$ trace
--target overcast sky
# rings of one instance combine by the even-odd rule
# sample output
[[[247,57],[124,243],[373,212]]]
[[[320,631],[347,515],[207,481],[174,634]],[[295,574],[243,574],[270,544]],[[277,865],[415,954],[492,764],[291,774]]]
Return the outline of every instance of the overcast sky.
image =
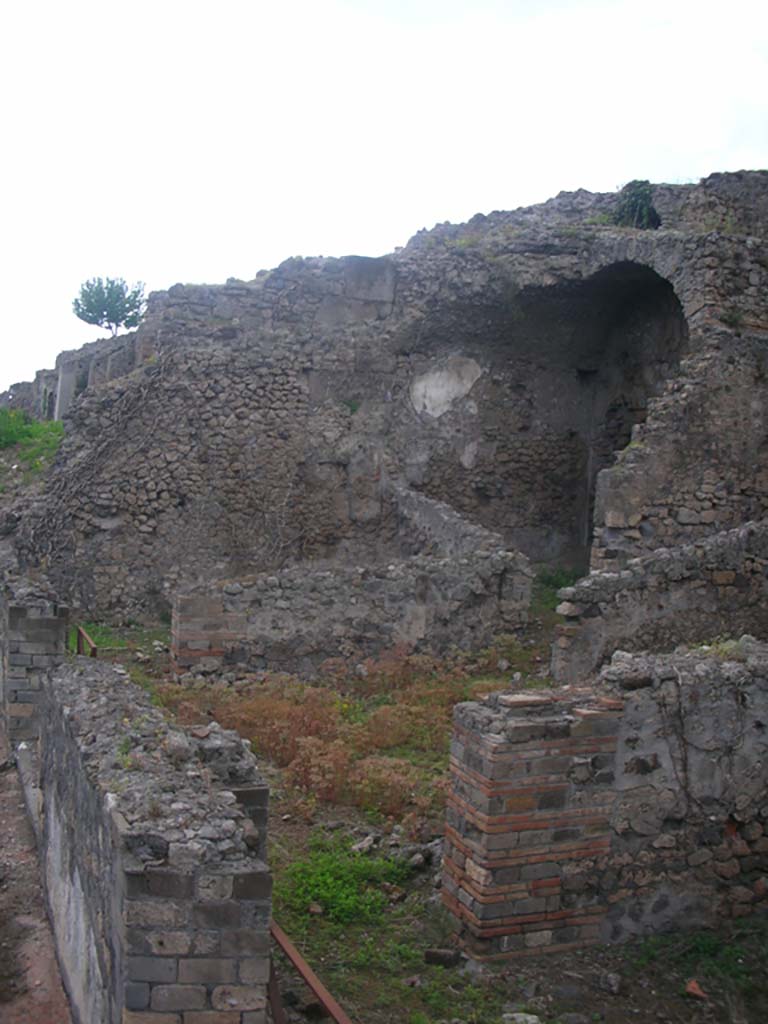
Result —
[[[54,363],[57,354],[104,334],[76,320],[70,305],[85,278],[110,276],[145,282],[149,291],[182,282],[221,282],[230,276],[248,279],[292,255],[382,254],[402,244],[420,228],[541,201],[563,189],[613,190],[634,177],[669,182],[692,182],[715,170],[768,167],[768,4],[763,0],[528,0],[208,0],[70,0],[66,1],[3,4],[0,20],[2,279],[0,389]]]

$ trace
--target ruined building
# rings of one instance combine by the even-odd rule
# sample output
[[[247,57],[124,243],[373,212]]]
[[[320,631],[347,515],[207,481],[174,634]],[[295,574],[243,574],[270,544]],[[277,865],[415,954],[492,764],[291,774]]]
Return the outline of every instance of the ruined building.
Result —
[[[558,681],[589,687],[527,703],[501,698],[459,709],[445,889],[468,946],[479,955],[505,955],[619,937],[684,910],[687,882],[699,893],[724,884],[730,905],[746,906],[754,873],[766,870],[765,672],[768,473],[768,171],[713,174],[697,185],[654,186],[648,229],[616,224],[621,194],[564,193],[544,204],[420,232],[403,249],[383,258],[291,259],[251,280],[215,286],[176,286],[153,295],[137,333],[65,354],[32,385],[16,385],[1,400],[41,415],[65,415],[66,436],[41,500],[3,511],[3,559],[17,572],[44,572],[60,600],[107,620],[172,613],[177,668],[224,664],[292,669],[310,677],[327,657],[359,658],[398,645],[418,650],[480,645],[525,623],[534,565],[568,566],[585,574],[563,597],[551,672]],[[692,740],[664,717],[689,715],[707,743],[715,742],[690,689],[703,677],[731,730],[731,767],[696,768],[698,788],[680,780]],[[664,651],[746,633],[742,671],[660,660],[610,663],[614,651]],[[703,815],[711,817],[712,856],[693,862]],[[647,865],[646,893],[621,872],[642,855]],[[743,846],[718,858],[725,830]],[[589,682],[606,665],[599,691]]]

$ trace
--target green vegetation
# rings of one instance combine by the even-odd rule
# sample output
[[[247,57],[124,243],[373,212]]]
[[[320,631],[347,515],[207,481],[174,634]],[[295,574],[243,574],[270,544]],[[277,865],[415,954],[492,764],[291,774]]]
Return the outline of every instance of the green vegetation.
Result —
[[[553,613],[559,601],[557,594],[560,589],[571,586],[583,575],[582,571],[553,567],[555,568],[541,570],[536,577],[533,588],[531,611],[533,615],[541,615],[547,612]]]
[[[745,652],[739,640],[731,638],[717,637],[705,644],[702,644],[695,648],[696,651],[726,661],[745,661],[746,657]]]
[[[723,991],[739,995],[749,1003],[761,998],[765,1002],[766,993],[763,978],[755,975],[755,962],[768,963],[768,921],[756,918],[732,928],[715,931],[695,931],[652,936],[641,942],[637,948],[635,963],[637,969],[659,964],[680,972],[686,977],[696,977],[706,989],[707,981]]]
[[[743,326],[744,320],[743,313],[734,307],[730,307],[722,311],[719,317],[720,321],[725,325],[735,330],[739,330]]]
[[[0,449],[15,447],[14,458],[25,469],[25,477],[29,479],[40,473],[52,462],[63,437],[63,424],[58,421],[37,421],[18,410],[0,409]]]
[[[661,223],[660,217],[653,206],[653,193],[651,183],[646,180],[634,180],[625,185],[621,190],[614,216],[614,224],[621,226],[640,229],[657,229]]]
[[[591,226],[613,226],[616,222],[613,216],[608,213],[598,213],[590,216],[586,218],[584,223]]]
[[[70,650],[74,650],[76,646],[76,625],[82,626],[96,645],[100,652],[124,651],[150,653],[152,645],[157,642],[167,645],[170,639],[168,628],[147,627],[138,625],[120,627],[98,622],[78,622],[70,628],[68,645]]]
[[[476,981],[452,969],[425,963],[424,952],[429,947],[451,947],[451,924],[445,912],[430,899],[432,891],[430,873],[418,872],[373,850],[367,854],[352,854],[348,841],[315,830],[309,840],[309,853],[299,858],[277,840],[272,829],[270,863],[275,878],[274,905],[275,918],[297,944],[328,987],[354,1019],[378,1023],[395,1020],[417,1024],[436,1024],[458,1016],[468,1024],[498,1024],[504,1003],[509,997],[508,982],[491,972]]]
[[[330,921],[340,924],[355,922],[372,924],[380,922],[388,900],[381,884],[394,885],[405,881],[410,872],[405,864],[379,856],[368,856],[355,852],[342,840],[317,839],[313,843],[307,856],[292,861],[281,876],[275,892],[275,904],[285,910],[290,911],[295,922],[296,917],[308,917],[319,911]]]
[[[166,657],[164,652],[170,641],[168,627],[150,627],[135,625],[119,627],[97,622],[82,622],[71,626],[68,635],[68,651],[76,652],[77,636],[77,625],[81,625],[95,644],[100,659],[118,661],[124,665],[131,681],[147,692],[153,705],[161,707],[163,703],[158,688],[158,682],[163,677]],[[160,652],[155,648],[156,643],[162,645]]]
[[[79,295],[73,300],[73,311],[77,317],[87,323],[101,327],[108,327],[114,337],[122,325],[130,329],[137,327],[142,317],[145,305],[143,283],[137,283],[131,289],[122,278],[113,279],[96,277],[87,281],[81,286]]]

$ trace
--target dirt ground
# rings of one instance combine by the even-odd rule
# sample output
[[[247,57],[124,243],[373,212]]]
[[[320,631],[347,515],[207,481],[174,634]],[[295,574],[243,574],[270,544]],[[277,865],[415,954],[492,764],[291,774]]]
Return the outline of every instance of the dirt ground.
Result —
[[[63,990],[49,925],[45,911],[34,835],[26,814],[19,778],[11,762],[6,737],[0,733],[0,1023],[5,1024],[72,1024],[68,1004]]]
[[[368,935],[359,929],[338,943],[323,941],[321,920],[310,925],[303,942],[299,935],[292,935],[319,975],[355,1022],[362,1024],[428,1024],[439,1021],[463,1024],[633,1024],[764,1024],[768,1019],[768,920],[761,914],[754,920],[724,921],[720,932],[677,933],[617,946],[599,946],[551,957],[544,955],[484,966],[466,962],[446,969],[412,965],[389,973],[384,963],[352,967],[355,946],[370,937],[383,945],[389,940],[410,942],[422,954],[434,942],[443,914],[435,897],[432,872],[425,872],[406,884],[407,898],[392,911],[397,915],[408,909],[406,928],[387,918]],[[370,830],[362,816],[348,808],[325,806],[308,821],[297,814],[291,800],[283,797],[280,770],[266,769],[273,795],[270,817],[271,866],[279,872],[281,863],[308,849],[311,835],[329,829],[357,841]],[[279,963],[280,988],[287,996],[287,1015],[292,1024],[305,1024],[308,1018],[293,1007],[312,1000],[291,969]],[[415,997],[420,986],[439,990],[450,1009],[425,1013]],[[391,992],[399,990],[401,1001],[391,1000]],[[480,995],[474,1008],[470,991]]]

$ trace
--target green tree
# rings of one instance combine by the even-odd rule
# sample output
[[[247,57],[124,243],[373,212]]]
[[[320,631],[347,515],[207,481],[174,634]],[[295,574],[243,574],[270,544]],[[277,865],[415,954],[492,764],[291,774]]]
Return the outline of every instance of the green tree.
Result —
[[[145,308],[144,293],[144,284],[139,282],[130,288],[122,278],[99,278],[88,279],[81,287],[79,295],[73,302],[73,310],[76,316],[87,323],[111,329],[113,338],[122,325],[130,329],[138,326]]]

